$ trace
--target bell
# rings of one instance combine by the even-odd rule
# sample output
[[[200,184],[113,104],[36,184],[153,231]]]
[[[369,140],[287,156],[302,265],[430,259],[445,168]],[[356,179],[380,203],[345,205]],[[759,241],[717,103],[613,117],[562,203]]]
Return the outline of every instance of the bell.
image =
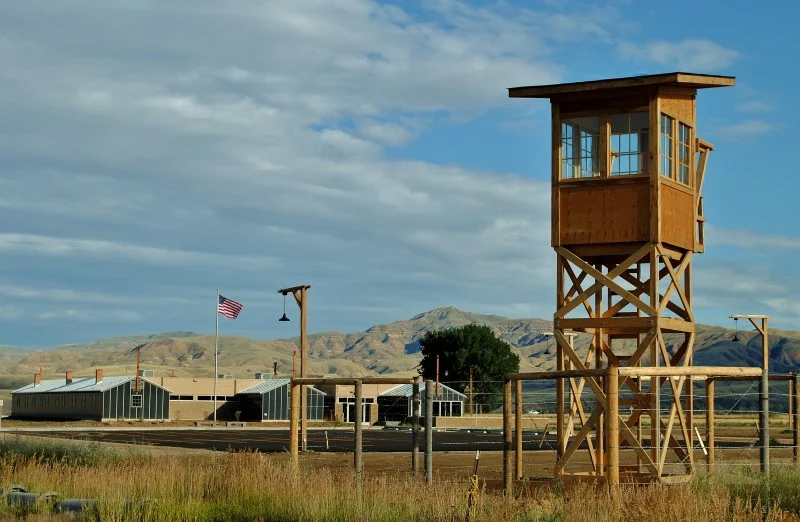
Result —
[[[284,312],[282,316],[279,319],[280,322],[286,322],[290,321],[290,320],[287,316],[285,312]]]

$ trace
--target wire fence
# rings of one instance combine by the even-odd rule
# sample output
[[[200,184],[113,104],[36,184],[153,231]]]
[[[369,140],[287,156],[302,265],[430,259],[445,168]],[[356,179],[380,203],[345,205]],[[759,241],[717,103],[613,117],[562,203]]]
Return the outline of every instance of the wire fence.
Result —
[[[665,378],[659,387],[650,391],[648,378],[637,383],[641,390],[631,390],[621,378],[619,399],[621,419],[636,436],[640,448],[653,456],[654,463],[664,458],[663,471],[678,470],[693,461],[693,472],[708,470],[706,459],[709,449],[707,415],[710,411],[704,383],[687,380],[679,396],[681,410],[675,408],[675,395]],[[439,459],[443,453],[452,455],[477,451],[502,453],[504,447],[502,389],[503,382],[481,383],[480,387],[467,381],[442,380],[438,384],[440,391],[449,388],[463,394],[463,408],[437,416],[433,450]],[[714,397],[713,420],[715,464],[718,468],[758,470],[759,466],[761,418],[759,381],[716,382]],[[521,400],[523,419],[521,436],[524,476],[529,477],[553,478],[553,465],[557,462],[556,385],[524,383]],[[790,406],[795,396],[788,381],[769,383],[769,425],[771,433],[766,445],[772,452],[770,461],[791,463],[796,450]],[[595,409],[596,399],[588,385],[581,386],[580,379],[565,379],[564,418],[565,444],[569,444],[580,431]],[[620,465],[629,470],[637,466],[642,467],[642,458],[624,438],[620,450]],[[362,446],[373,463],[394,461],[394,457],[380,452],[381,443],[368,437]],[[345,436],[326,439],[326,449],[333,451],[352,451],[352,441]],[[576,459],[579,467],[586,468],[593,465],[587,457]],[[485,474],[498,476],[501,471],[496,461]],[[385,426],[375,425],[364,428],[366,433],[376,433]],[[654,417],[660,419],[659,430],[651,430]],[[587,450],[590,442],[583,440],[578,452]],[[692,408],[687,403],[687,392],[691,384]],[[599,435],[595,432],[589,437],[595,446]],[[470,461],[468,456],[463,463],[465,471]],[[656,406],[652,395],[659,395]],[[309,450],[315,445],[310,440]],[[516,396],[512,408],[516,409]]]

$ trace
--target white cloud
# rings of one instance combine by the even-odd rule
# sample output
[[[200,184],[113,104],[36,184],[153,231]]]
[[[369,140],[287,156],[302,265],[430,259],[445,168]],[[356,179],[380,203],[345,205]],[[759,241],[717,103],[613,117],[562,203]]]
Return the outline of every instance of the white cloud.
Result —
[[[736,110],[741,112],[756,113],[764,113],[769,112],[773,110],[773,105],[766,101],[755,99],[740,103],[736,106]]]
[[[753,137],[765,134],[775,130],[779,127],[775,124],[756,119],[751,119],[719,127],[715,130],[715,134],[727,139],[736,140]]]
[[[731,65],[740,57],[740,53],[734,50],[726,48],[713,41],[702,39],[686,39],[678,42],[657,41],[646,44],[641,44],[630,42],[621,42],[617,48],[618,54],[624,59],[640,61],[648,61],[660,65],[672,67],[683,71],[703,73],[727,68]]]
[[[116,258],[154,264],[177,265],[190,265],[196,263],[216,264],[225,266],[233,264],[242,266],[266,268],[273,267],[277,264],[274,259],[254,256],[221,254],[152,247],[111,241],[67,238],[26,234],[0,233],[0,251],[14,253],[19,252],[58,257],[69,256],[76,256],[105,259]]]
[[[736,246],[735,247],[760,250],[767,249],[794,250],[800,249],[800,236],[783,236],[766,234],[749,230],[739,230],[716,227],[709,225],[707,228],[707,234],[708,242],[714,245]]]
[[[308,0],[233,2],[114,3],[85,0],[77,7],[55,3],[44,10],[33,3],[10,3],[0,21],[0,112],[16,125],[0,128],[0,218],[7,225],[0,234],[0,251],[18,261],[0,291],[30,300],[31,312],[54,318],[85,311],[72,299],[82,292],[99,304],[118,298],[138,306],[146,296],[201,296],[172,310],[165,324],[142,312],[141,331],[180,328],[203,330],[209,307],[201,302],[217,284],[240,296],[301,281],[313,283],[313,306],[326,311],[312,322],[313,328],[344,329],[412,315],[436,304],[460,304],[485,312],[511,314],[550,309],[553,299],[554,256],[549,245],[549,183],[516,174],[390,158],[387,148],[403,147],[441,123],[465,122],[499,108],[530,115],[534,104],[507,100],[506,86],[562,81],[564,71],[558,61],[558,48],[581,40],[586,46],[614,44],[605,27],[629,24],[613,9],[581,5],[535,10],[497,3],[482,7],[455,0],[430,1],[413,10],[366,0],[327,2]],[[251,335],[270,336],[271,326],[243,315],[234,325]],[[524,149],[519,154],[547,171],[535,177],[549,180],[549,158],[534,158]],[[685,48],[711,55],[714,45]],[[495,152],[489,142],[483,152],[489,165]],[[445,145],[456,150],[466,146],[454,138]],[[376,310],[374,315],[352,313],[358,309]],[[55,19],[64,31],[51,31]]]

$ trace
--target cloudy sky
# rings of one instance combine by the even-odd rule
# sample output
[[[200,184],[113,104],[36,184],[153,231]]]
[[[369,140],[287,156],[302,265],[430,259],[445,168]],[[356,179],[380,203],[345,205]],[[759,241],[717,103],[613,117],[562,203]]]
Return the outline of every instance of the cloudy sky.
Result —
[[[700,92],[698,134],[716,145],[706,180],[707,253],[695,259],[695,310],[699,322],[730,325],[729,313],[769,313],[775,327],[800,329],[796,171],[787,160],[795,148],[790,125],[798,119],[797,68],[784,69],[795,18],[750,2],[630,2],[427,0],[415,2],[360,0],[100,0],[28,1],[0,5],[0,311],[0,344],[37,347],[122,335],[177,330],[213,333],[216,289],[246,305],[238,320],[221,319],[221,333],[265,339],[297,335],[297,306],[287,303],[293,323],[277,323],[283,302],[276,289],[308,282],[310,331],[355,331],[441,306],[516,317],[553,317],[555,261],[549,242],[549,103],[539,100],[508,100],[506,87],[684,70],[737,76],[737,87]]]

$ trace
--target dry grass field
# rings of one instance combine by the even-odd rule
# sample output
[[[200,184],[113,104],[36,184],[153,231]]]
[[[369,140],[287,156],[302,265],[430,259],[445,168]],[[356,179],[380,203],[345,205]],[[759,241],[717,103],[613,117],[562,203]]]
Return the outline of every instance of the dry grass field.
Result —
[[[437,453],[434,458],[435,477],[432,485],[410,475],[410,456],[403,454],[365,454],[365,472],[360,478],[352,470],[352,454],[303,454],[298,472],[290,468],[286,454],[231,453],[49,440],[11,435],[0,436],[0,486],[17,483],[38,492],[55,491],[67,498],[98,498],[97,506],[82,515],[85,520],[148,520],[391,521],[464,521],[467,510],[468,477],[474,455],[465,452]],[[483,453],[479,472],[482,488],[473,520],[625,521],[636,520],[800,520],[800,470],[775,464],[769,490],[758,473],[740,463],[756,464],[752,454],[722,452],[718,473],[682,486],[624,487],[614,496],[601,487],[535,481],[518,483],[514,498],[505,498],[497,487],[502,465],[500,453]],[[4,502],[0,502],[0,520],[59,520],[45,503],[27,509]],[[546,475],[553,465],[552,453],[526,454],[525,475]],[[785,451],[776,458],[787,458]]]

